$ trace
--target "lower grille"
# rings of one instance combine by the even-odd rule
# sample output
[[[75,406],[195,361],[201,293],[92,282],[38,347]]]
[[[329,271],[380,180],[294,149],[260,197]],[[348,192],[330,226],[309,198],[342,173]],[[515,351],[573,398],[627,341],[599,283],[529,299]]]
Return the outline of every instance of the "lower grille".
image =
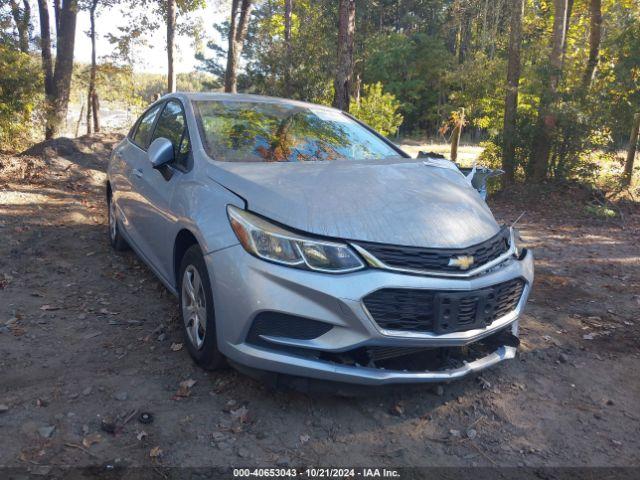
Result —
[[[384,289],[376,291],[364,298],[364,304],[376,323],[383,329],[404,331],[429,332],[441,334],[482,328],[516,309],[526,283],[520,278],[479,290],[469,291],[427,290],[407,289]]]
[[[362,347],[338,354],[332,354],[323,352],[319,355],[321,359],[344,365],[358,365],[389,370],[411,372],[440,371],[462,367],[466,363],[485,357],[496,351],[499,347],[508,346],[517,348],[519,344],[518,338],[513,335],[509,326],[469,345],[462,347],[443,347],[427,348],[376,346]]]
[[[257,345],[272,345],[261,338],[261,335],[276,337],[282,337],[303,340],[310,340],[318,337],[331,330],[332,325],[326,323],[292,315],[285,314],[277,312],[261,312],[255,317],[247,337],[247,342]]]

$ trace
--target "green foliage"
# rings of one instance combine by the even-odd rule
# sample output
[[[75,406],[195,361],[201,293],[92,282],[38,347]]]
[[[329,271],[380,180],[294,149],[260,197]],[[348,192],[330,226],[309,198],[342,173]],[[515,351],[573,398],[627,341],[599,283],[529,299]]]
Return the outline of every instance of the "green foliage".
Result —
[[[356,9],[354,89],[362,82],[395,97],[402,120],[399,130],[403,135],[424,136],[449,135],[440,127],[464,107],[467,123],[463,131],[463,140],[483,141],[486,148],[481,161],[496,167],[502,164],[503,127],[511,2],[488,2],[484,0],[386,0],[358,3]],[[550,120],[554,123],[548,176],[561,179],[592,179],[598,159],[592,152],[602,152],[602,157],[626,146],[631,119],[640,106],[640,4],[635,0],[602,0],[603,34],[596,73],[588,88],[583,87],[583,79],[589,53],[590,1],[572,1],[563,67],[556,97],[552,99]],[[292,35],[289,47],[284,38],[284,0],[257,3],[244,53],[247,67],[241,83],[245,91],[325,103],[331,103],[337,54],[337,2],[329,0],[302,0],[293,2]],[[513,141],[515,146],[516,178],[523,179],[532,155],[541,97],[549,80],[549,58],[555,9],[551,0],[526,0],[522,27],[521,66],[517,115]],[[352,113],[386,133],[397,131],[396,118],[381,99],[368,98],[370,92],[363,96],[361,104],[352,104]],[[219,58],[202,65],[210,71],[222,76],[225,51],[220,45],[211,45]],[[225,40],[227,24],[218,27]],[[382,118],[394,119],[389,125]]]
[[[612,210],[612,209],[602,205],[587,205],[584,210],[589,214],[596,217],[601,218],[608,219],[615,218],[617,215],[616,211]]]
[[[364,85],[364,94],[358,103],[354,98],[350,106],[350,113],[357,118],[385,136],[391,136],[397,133],[399,127],[403,121],[403,117],[398,111],[400,107],[400,103],[392,93],[384,93],[382,84],[379,82],[371,85]]]
[[[331,103],[333,95],[333,76],[336,59],[336,39],[334,34],[337,21],[335,2],[327,0],[295,0],[292,18],[292,29],[291,48],[287,51],[282,23],[273,21],[273,13],[280,13],[279,18],[283,20],[284,0],[277,0],[274,7],[270,1],[257,5],[250,28],[246,49],[249,61],[247,67],[248,84],[247,90],[255,93],[286,97],[323,104]],[[289,73],[289,84],[285,81],[287,69]]]
[[[595,185],[597,179],[602,182],[602,169],[598,162],[607,162],[613,151],[625,147],[633,114],[640,108],[640,5],[629,1],[602,0],[604,27],[598,66],[593,80],[587,89],[583,88],[583,77],[589,49],[589,2],[573,2],[561,81],[558,87],[558,97],[551,106],[555,128],[552,139],[548,174],[550,178],[579,180]],[[523,178],[524,169],[531,158],[540,97],[549,73],[548,60],[553,13],[548,2],[528,2],[525,10],[517,123],[514,141],[516,148],[517,178]],[[470,106],[474,126],[481,126],[490,135],[492,148],[484,155],[495,163],[501,156],[502,137],[501,126],[503,112],[504,84],[499,72],[505,72],[504,60],[495,60],[481,68],[472,68],[477,60],[477,56],[461,65],[468,73],[465,85],[458,88],[465,98],[459,101]],[[490,80],[494,74],[498,76],[497,82]],[[481,105],[481,109],[474,109],[472,105]]]
[[[386,135],[447,136],[442,126],[464,109],[466,122],[461,141],[483,142],[482,163],[497,167],[502,163],[503,125],[511,2],[478,0],[381,0],[374,2],[357,2],[352,97],[361,99],[350,106],[353,114]],[[572,5],[561,76],[544,121],[551,125],[549,177],[594,183],[615,179],[621,164],[616,152],[626,147],[631,120],[640,109],[640,3],[636,0],[602,0],[602,37],[597,68],[587,88],[583,81],[589,53],[590,1],[576,0]],[[284,28],[285,0],[255,1],[237,84],[240,91],[331,104],[337,57],[338,2],[334,0],[294,0],[291,21],[291,38],[287,41]],[[101,9],[118,4],[136,6],[123,13],[130,18],[125,26],[108,34],[115,48],[110,58],[98,67],[99,98],[136,112],[165,90],[164,75],[134,73],[133,52],[146,42],[148,32],[163,27],[167,2],[155,0],[104,0]],[[516,178],[523,179],[532,154],[542,95],[547,91],[554,9],[552,0],[526,0],[522,27],[521,66],[516,123],[512,139],[515,146]],[[215,25],[222,39],[208,42],[207,54],[199,53],[202,73],[178,76],[178,90],[197,91],[218,89],[224,74],[229,21]],[[204,0],[178,0],[178,33],[197,36],[201,28],[191,13],[204,6]],[[2,107],[4,123],[18,129],[24,123],[15,119],[32,118],[30,107],[11,97]],[[15,31],[7,9],[0,9],[0,42],[6,46],[15,45]],[[87,68],[83,66],[76,69],[72,102],[86,101]],[[18,60],[5,61],[3,85],[27,67]],[[40,81],[37,74],[30,76],[31,84]],[[33,104],[41,97],[28,97]],[[20,88],[31,89],[29,81]]]
[[[504,109],[506,61],[502,58],[492,57],[481,51],[469,55],[464,63],[455,65],[443,75],[446,89],[449,93],[447,101],[442,110],[444,114],[461,107],[465,107],[465,113],[469,120],[469,126],[483,130],[492,135],[498,134],[502,130]]]
[[[587,105],[592,117],[597,120],[599,126],[606,125],[611,129],[614,142],[619,145],[627,142],[631,123],[634,114],[640,111],[640,3],[635,16],[623,11],[618,13],[621,17],[617,23],[621,23],[623,28],[615,30],[611,35],[605,37],[603,44],[602,58],[599,64],[598,70]],[[612,16],[619,6],[611,10]]]
[[[501,168],[502,164],[502,154],[503,156],[502,148],[500,144],[489,141],[485,141],[480,144],[483,148],[482,152],[478,158],[478,163],[484,166],[497,169]]]
[[[42,96],[41,92],[42,78],[39,66],[36,59],[17,50],[7,47],[0,43],[0,96],[0,150],[16,150],[24,147],[33,141],[38,124],[36,112],[42,103]]]
[[[363,82],[368,83],[382,83],[386,91],[391,93],[402,103],[401,112],[408,130],[427,129],[436,130],[442,121],[442,98],[444,85],[443,80],[453,61],[452,55],[447,50],[441,38],[422,33],[409,35],[394,32],[389,34],[375,35],[367,46],[368,54],[364,64]]]

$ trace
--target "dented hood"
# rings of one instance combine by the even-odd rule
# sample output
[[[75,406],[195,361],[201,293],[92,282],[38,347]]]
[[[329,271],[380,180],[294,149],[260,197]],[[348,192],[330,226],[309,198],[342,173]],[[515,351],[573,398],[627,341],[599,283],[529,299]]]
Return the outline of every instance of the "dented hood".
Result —
[[[487,205],[459,172],[426,165],[420,161],[405,158],[372,162],[350,162],[346,161],[297,163],[229,163],[217,162],[210,165],[209,177],[246,200],[249,210],[298,230],[328,237],[409,246],[452,248],[464,248],[481,242],[495,235],[500,229]]]

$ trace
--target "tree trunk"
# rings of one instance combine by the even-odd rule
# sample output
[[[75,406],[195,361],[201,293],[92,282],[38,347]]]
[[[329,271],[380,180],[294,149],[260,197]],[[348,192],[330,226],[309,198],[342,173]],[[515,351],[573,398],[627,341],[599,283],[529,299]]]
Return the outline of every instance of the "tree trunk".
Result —
[[[81,106],[81,108],[78,120],[76,126],[75,133],[75,137],[78,137],[84,111],[84,102]]]
[[[97,91],[94,91],[92,98],[92,110],[93,114],[94,132],[99,133],[100,131],[100,124],[99,111],[100,107],[99,102],[99,97]]]
[[[54,2],[54,15],[56,31],[56,38],[58,35],[61,27],[60,24],[60,14],[61,8],[60,1],[62,0],[53,0]]]
[[[360,105],[361,95],[362,83],[361,79],[361,75],[362,74],[359,73],[355,74],[355,79],[353,89],[353,95],[355,103],[359,106]]]
[[[517,116],[518,92],[520,73],[520,52],[522,40],[522,20],[525,2],[522,0],[512,0],[508,58],[507,80],[504,117],[503,130],[503,156],[502,167],[505,172],[504,179],[506,183],[513,183],[515,179],[516,160],[515,157],[515,139]]]
[[[589,55],[587,65],[582,80],[582,89],[586,92],[590,87],[599,59],[599,51],[601,39],[602,27],[601,0],[590,0],[589,8],[590,12],[590,25],[589,48]]]
[[[237,11],[239,6],[240,0],[232,0],[230,24],[229,28],[228,39],[227,66],[226,66],[224,90],[228,93],[236,93],[237,89],[237,57],[235,49],[236,45],[235,41],[237,28]]]
[[[284,76],[284,89],[286,97],[290,97],[292,93],[291,77],[292,59],[291,32],[291,28],[292,6],[293,0],[285,0],[284,32],[286,55],[286,60]]]
[[[91,134],[92,130],[92,117],[99,112],[93,112],[93,98],[96,93],[96,73],[97,69],[96,52],[96,41],[95,18],[95,13],[97,6],[98,0],[93,0],[90,6],[89,14],[90,18],[90,37],[92,50],[91,51],[91,63],[87,102],[87,134]]]
[[[248,29],[249,18],[253,7],[251,0],[232,0],[232,6],[229,36],[229,46],[227,56],[227,65],[225,75],[225,92],[230,93],[237,93],[237,72],[238,64]]]
[[[24,53],[28,53],[29,49],[30,31],[29,33],[31,12],[30,5],[28,0],[23,0],[23,8],[21,9],[17,0],[10,0],[10,4],[12,16],[15,23],[18,34],[18,48]]]
[[[554,18],[552,38],[552,47],[549,60],[549,69],[541,97],[538,112],[538,118],[536,124],[531,158],[528,167],[528,176],[535,181],[542,181],[547,177],[547,173],[552,141],[556,126],[557,120],[554,110],[554,105],[557,95],[557,89],[562,75],[563,65],[563,54],[566,38],[567,15],[568,9],[568,0],[554,0]]]
[[[168,92],[172,93],[176,91],[176,74],[174,68],[175,31],[176,25],[176,0],[167,0],[167,16],[166,20],[167,34],[167,49],[168,69],[167,74]]]
[[[53,66],[51,52],[51,40],[49,16],[47,0],[38,0],[41,37],[41,51],[43,74],[44,74],[45,92],[47,96],[51,95],[53,82]]]
[[[51,50],[51,38],[49,13],[47,0],[38,0],[39,16],[41,43],[41,48],[42,66],[44,78],[45,101],[45,111],[46,125],[49,125],[52,113],[53,95],[53,66]],[[51,133],[47,127],[45,130],[45,138],[51,138]]]
[[[565,17],[566,15],[565,26],[565,38],[562,49],[562,60],[563,64],[566,56],[566,51],[568,42],[566,41],[566,37],[570,28],[571,17],[573,9],[574,4],[574,0],[568,0],[567,3],[566,12]]]
[[[92,93],[90,90],[87,96],[87,102],[86,125],[86,132],[89,136],[92,132]],[[83,106],[84,108],[84,103]]]
[[[45,137],[50,138],[59,135],[62,126],[66,123],[73,66],[76,23],[78,7],[77,0],[63,0],[58,15],[59,28],[57,32],[56,56],[51,99],[52,103],[52,114],[48,117]]]
[[[335,80],[334,81],[335,94],[333,102],[333,106],[346,112],[349,112],[351,85],[354,67],[353,62],[354,44],[355,22],[355,0],[339,0],[338,50],[338,61]]]
[[[453,13],[457,18],[458,26],[456,36],[456,51],[455,49],[458,64],[462,64],[465,61],[471,40],[471,30],[472,26],[471,21],[472,19],[470,14],[466,10],[462,2],[459,2]]]
[[[458,148],[465,119],[465,113],[464,108],[462,108],[459,116],[457,119],[456,123],[452,132],[451,141],[451,145],[450,156],[452,162],[456,162],[457,158]]]
[[[637,113],[634,117],[629,143],[629,144],[622,182],[623,187],[628,187],[631,183],[638,140],[640,129],[640,113]]]

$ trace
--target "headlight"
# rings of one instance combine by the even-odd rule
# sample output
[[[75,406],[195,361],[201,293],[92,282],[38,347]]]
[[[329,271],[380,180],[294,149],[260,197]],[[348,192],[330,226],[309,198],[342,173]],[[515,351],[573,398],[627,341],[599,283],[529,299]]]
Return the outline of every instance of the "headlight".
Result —
[[[316,240],[299,235],[269,222],[264,219],[239,208],[229,205],[227,209],[229,220],[233,230],[244,249],[251,254],[263,259],[284,265],[330,273],[343,273],[350,272],[364,268],[364,262],[345,244]]]
[[[522,259],[526,253],[526,249],[523,245],[523,241],[518,230],[511,226],[511,237],[510,241],[514,249],[514,256],[519,259]]]

